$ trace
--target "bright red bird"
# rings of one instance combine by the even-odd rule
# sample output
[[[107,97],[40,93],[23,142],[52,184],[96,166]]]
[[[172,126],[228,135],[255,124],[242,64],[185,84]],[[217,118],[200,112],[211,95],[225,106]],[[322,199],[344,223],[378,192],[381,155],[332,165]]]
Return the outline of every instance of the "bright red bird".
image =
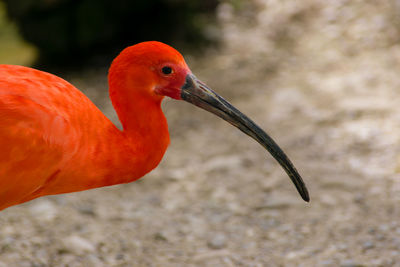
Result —
[[[169,143],[169,136],[167,122],[161,108],[161,102],[165,96],[180,100],[184,100],[213,113],[235,126],[256,140],[270,152],[286,171],[304,200],[309,201],[308,192],[302,179],[289,159],[273,140],[251,120],[197,79],[192,73],[179,52],[165,44],[153,41],[140,43],[126,48],[114,60],[109,70],[109,93],[114,107],[123,126],[123,130],[118,129],[85,95],[68,82],[54,75],[27,67],[8,65],[0,65],[0,210],[41,196],[72,192],[135,181],[156,167],[160,162]]]

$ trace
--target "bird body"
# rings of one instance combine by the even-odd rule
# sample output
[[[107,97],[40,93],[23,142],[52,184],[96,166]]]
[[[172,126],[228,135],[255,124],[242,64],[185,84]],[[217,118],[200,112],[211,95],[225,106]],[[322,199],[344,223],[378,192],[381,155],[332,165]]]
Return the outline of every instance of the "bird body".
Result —
[[[121,122],[123,130],[117,128],[84,94],[69,83],[54,75],[27,67],[8,65],[0,65],[0,210],[41,196],[71,192],[134,181],[155,168],[161,160],[169,144],[168,124],[161,108],[161,102],[164,96],[185,100],[206,109],[203,102],[199,101],[203,96],[183,96],[193,88],[207,88],[204,84],[194,84],[195,79],[182,57],[175,49],[158,42],[146,42],[126,48],[113,62],[109,71],[109,88],[111,100]],[[209,110],[224,119],[230,121],[213,110]]]
[[[159,104],[143,110],[150,111],[146,115],[154,118],[146,118],[158,123],[143,123],[148,129],[136,127],[134,129],[143,131],[121,131],[82,93],[66,81],[51,74],[29,68],[18,66],[0,65],[0,209],[44,195],[64,193],[134,181],[156,167],[160,161],[169,143],[167,124]],[[161,136],[162,140],[156,142]]]

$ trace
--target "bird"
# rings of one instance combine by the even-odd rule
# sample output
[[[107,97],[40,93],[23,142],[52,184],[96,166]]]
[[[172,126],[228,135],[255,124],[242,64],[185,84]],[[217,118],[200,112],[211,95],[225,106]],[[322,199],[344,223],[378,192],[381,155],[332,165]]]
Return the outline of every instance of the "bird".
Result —
[[[159,41],[146,41],[125,48],[112,62],[108,72],[109,94],[111,101],[123,128],[118,128],[80,91],[62,78],[46,72],[23,66],[0,64],[0,210],[44,196],[74,192],[135,181],[151,171],[159,164],[170,142],[167,120],[161,108],[161,103],[164,97],[186,101],[223,119],[254,139],[270,152],[290,177],[302,198],[308,202],[310,198],[305,183],[291,161],[270,136],[245,115],[211,89],[194,75],[179,52],[170,46]]]

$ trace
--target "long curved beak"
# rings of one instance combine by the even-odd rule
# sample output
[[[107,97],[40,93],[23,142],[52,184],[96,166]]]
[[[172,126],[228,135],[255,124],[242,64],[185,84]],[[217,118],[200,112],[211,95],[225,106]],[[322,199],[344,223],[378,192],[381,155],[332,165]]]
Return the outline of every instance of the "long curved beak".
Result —
[[[286,155],[273,139],[249,118],[212,90],[199,80],[192,74],[188,74],[186,77],[186,81],[181,90],[181,98],[186,101],[195,105],[216,115],[225,120],[242,131],[254,139],[270,152],[270,153],[278,162],[286,172],[294,184],[299,193],[303,199],[308,202],[310,200],[307,188],[298,172],[292,163]]]

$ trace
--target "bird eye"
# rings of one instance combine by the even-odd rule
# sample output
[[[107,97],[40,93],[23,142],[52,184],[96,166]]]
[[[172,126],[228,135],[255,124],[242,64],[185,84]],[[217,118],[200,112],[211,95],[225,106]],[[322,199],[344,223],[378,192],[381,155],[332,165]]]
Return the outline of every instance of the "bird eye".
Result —
[[[172,68],[168,66],[164,66],[162,69],[162,73],[166,75],[168,75],[172,73],[173,72]]]

